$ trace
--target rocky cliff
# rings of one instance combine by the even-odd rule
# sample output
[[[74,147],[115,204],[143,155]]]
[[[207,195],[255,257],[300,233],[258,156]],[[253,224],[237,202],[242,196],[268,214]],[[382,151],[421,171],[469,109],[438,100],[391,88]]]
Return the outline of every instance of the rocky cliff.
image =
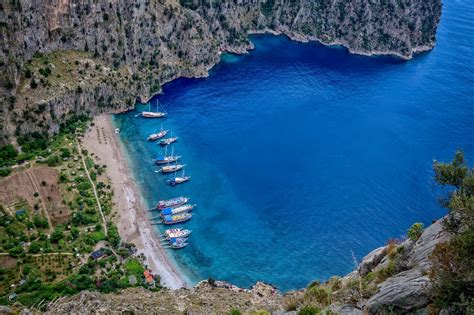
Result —
[[[303,41],[316,40],[326,44],[339,44],[358,54],[390,54],[409,59],[417,52],[431,49],[435,42],[435,34],[441,11],[441,0],[359,0],[355,1],[335,0],[252,0],[218,1],[137,0],[131,1],[101,0],[94,1],[52,0],[41,1],[27,0],[3,1],[0,5],[0,60],[1,78],[0,97],[2,109],[1,142],[13,141],[12,136],[37,131],[55,131],[61,122],[73,113],[82,112],[94,113],[132,108],[137,98],[145,100],[160,90],[162,84],[180,76],[191,77],[205,76],[207,72],[219,59],[219,51],[242,53],[253,47],[247,38],[249,33],[273,32],[285,34],[293,39]]]
[[[66,314],[107,313],[111,312],[137,314],[227,314],[234,310],[248,314],[262,310],[270,313],[281,314],[310,309],[339,314],[396,314],[433,313],[431,297],[431,285],[427,274],[431,266],[429,257],[438,243],[445,242],[449,239],[448,234],[443,229],[441,219],[427,228],[416,241],[407,239],[401,242],[392,242],[373,251],[363,258],[357,269],[342,278],[334,277],[324,283],[314,282],[304,289],[283,294],[270,285],[259,282],[250,289],[243,289],[224,282],[216,281],[203,281],[191,289],[167,290],[153,292],[140,288],[127,289],[117,293],[105,294],[85,291],[75,296],[61,298],[46,305],[47,314]]]

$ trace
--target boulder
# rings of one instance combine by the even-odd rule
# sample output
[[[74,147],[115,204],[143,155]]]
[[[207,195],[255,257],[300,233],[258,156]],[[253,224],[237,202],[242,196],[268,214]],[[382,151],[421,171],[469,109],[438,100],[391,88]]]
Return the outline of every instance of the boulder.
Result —
[[[426,270],[430,267],[429,257],[438,243],[446,242],[450,238],[447,232],[443,230],[442,222],[443,218],[435,222],[425,229],[419,239],[415,243],[411,249],[408,264],[411,266],[418,266]]]
[[[377,248],[364,257],[358,268],[358,271],[361,276],[365,276],[366,275],[381,262],[382,259],[386,256],[387,252],[387,246]]]
[[[379,291],[366,302],[365,307],[369,314],[374,314],[386,309],[393,308],[406,311],[417,309],[426,306],[430,301],[429,297],[430,283],[429,277],[425,275],[417,268],[401,272],[383,282],[379,286]]]

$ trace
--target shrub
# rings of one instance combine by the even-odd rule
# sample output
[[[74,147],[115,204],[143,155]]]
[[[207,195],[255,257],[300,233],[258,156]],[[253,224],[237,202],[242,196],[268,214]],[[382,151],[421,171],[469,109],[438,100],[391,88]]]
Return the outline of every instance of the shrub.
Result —
[[[0,167],[2,166],[6,166],[10,165],[14,163],[15,159],[18,155],[18,152],[13,145],[9,144],[0,147]]]
[[[3,167],[5,168],[0,168],[0,175],[1,177],[5,177],[9,175],[11,173],[11,169],[7,167]]]
[[[423,232],[424,228],[424,225],[421,223],[414,223],[408,230],[407,235],[409,239],[413,241],[417,241]]]
[[[314,286],[312,287],[306,291],[305,295],[305,299],[309,299],[316,302],[317,303],[323,305],[323,306],[328,305],[331,303],[331,294],[330,290],[322,286]]]
[[[61,164],[61,160],[59,156],[55,155],[49,157],[46,162],[48,166],[53,167],[57,166]]]
[[[437,244],[430,258],[432,265],[429,275],[433,283],[432,297],[436,305],[441,308],[449,307],[452,313],[460,314],[469,313],[469,309],[472,305],[472,298],[474,294],[474,288],[472,282],[472,278],[474,267],[474,225],[474,213],[473,209],[474,191],[474,169],[468,167],[464,159],[463,151],[457,151],[451,163],[442,163],[434,162],[435,179],[439,184],[453,186],[457,189],[451,193],[445,205],[450,210],[443,223],[445,228],[451,235],[450,241]]]
[[[38,85],[35,79],[33,77],[30,81],[30,86],[32,89],[36,89]]]
[[[314,306],[306,305],[308,306],[305,306],[299,310],[298,315],[315,315],[320,313],[320,309]]]
[[[57,226],[54,231],[51,235],[50,240],[53,243],[58,243],[64,237],[63,230],[61,226]]]

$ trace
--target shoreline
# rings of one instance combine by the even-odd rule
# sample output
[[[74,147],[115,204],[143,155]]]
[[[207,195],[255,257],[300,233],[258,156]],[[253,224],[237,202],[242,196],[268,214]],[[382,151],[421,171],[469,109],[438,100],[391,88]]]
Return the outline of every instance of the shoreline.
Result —
[[[95,125],[89,129],[83,139],[84,147],[90,152],[94,153],[94,159],[107,166],[107,175],[112,183],[114,207],[114,219],[123,242],[135,244],[138,254],[145,254],[145,262],[152,271],[160,276],[162,285],[171,289],[177,289],[189,286],[182,275],[171,261],[168,254],[161,245],[146,213],[146,205],[139,188],[132,174],[126,158],[123,145],[115,132],[110,114],[103,114],[95,117],[93,121]]]

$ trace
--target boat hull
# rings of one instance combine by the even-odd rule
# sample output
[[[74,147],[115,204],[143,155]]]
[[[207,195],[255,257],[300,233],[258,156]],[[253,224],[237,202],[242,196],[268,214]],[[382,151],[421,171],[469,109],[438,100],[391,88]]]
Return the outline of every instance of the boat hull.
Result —
[[[165,216],[163,219],[163,224],[168,225],[176,224],[188,221],[189,220],[193,217],[192,216],[191,214],[183,214],[185,215],[181,215]]]
[[[176,186],[176,185],[184,183],[190,180],[190,177],[186,177],[188,178],[181,178],[177,179],[177,178],[170,180],[169,183],[171,186]]]
[[[160,112],[142,112],[141,116],[144,118],[164,118],[166,115],[166,113]]]
[[[161,172],[164,173],[171,173],[181,170],[184,166],[182,165],[180,165],[175,167],[169,168],[161,168]]]
[[[173,208],[178,207],[188,202],[189,200],[189,198],[184,197],[182,198],[172,199],[170,200],[160,201],[157,206],[157,209],[162,210],[166,208]]]

